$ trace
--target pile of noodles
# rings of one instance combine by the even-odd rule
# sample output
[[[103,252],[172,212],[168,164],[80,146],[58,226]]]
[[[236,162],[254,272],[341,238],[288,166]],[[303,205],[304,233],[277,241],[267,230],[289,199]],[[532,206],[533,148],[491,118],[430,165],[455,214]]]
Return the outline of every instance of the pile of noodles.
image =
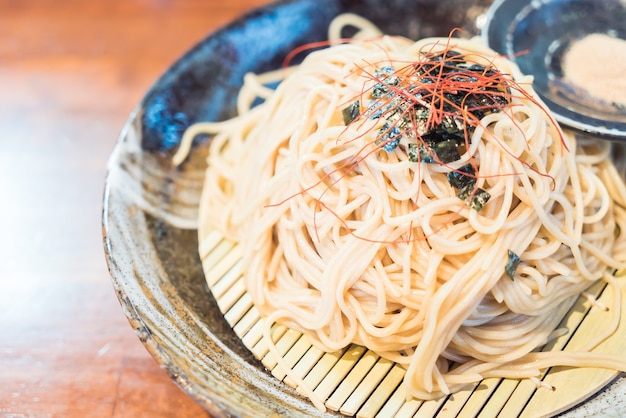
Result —
[[[306,334],[316,346],[332,352],[356,342],[405,367],[406,394],[421,399],[437,398],[487,377],[531,378],[553,365],[626,369],[626,358],[582,353],[535,351],[554,337],[556,326],[581,293],[600,278],[616,283],[610,272],[625,265],[624,185],[615,173],[609,155],[611,146],[579,141],[559,128],[532,92],[531,83],[513,64],[473,40],[432,38],[416,41],[381,35],[366,22],[356,21],[363,29],[354,40],[312,52],[301,64],[265,75],[248,75],[239,97],[239,116],[221,123],[199,123],[188,130],[185,143],[201,132],[213,133],[201,207],[200,238],[216,229],[240,245],[243,256],[243,272],[248,293],[268,324],[281,323]],[[419,60],[424,52],[455,50],[487,67],[494,67],[511,80],[510,105],[481,119],[468,134],[467,145],[458,160],[446,164],[409,161],[405,145],[385,151],[377,139],[381,120],[359,117],[347,124],[341,111],[357,99],[364,108],[376,79],[371,75],[382,66],[398,68]],[[471,207],[449,183],[447,174],[470,162],[476,169],[476,185],[491,195],[480,211]],[[507,275],[510,254],[519,255],[517,269]],[[331,37],[338,38],[340,22],[331,27]],[[276,89],[265,86],[280,80]],[[251,106],[260,97],[263,104]]]

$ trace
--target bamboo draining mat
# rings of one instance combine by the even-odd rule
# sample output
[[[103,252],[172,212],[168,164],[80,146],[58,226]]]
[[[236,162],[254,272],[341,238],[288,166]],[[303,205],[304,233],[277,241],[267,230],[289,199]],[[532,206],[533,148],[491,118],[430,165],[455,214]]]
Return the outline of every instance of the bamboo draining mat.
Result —
[[[306,336],[282,326],[274,326],[272,331],[275,344],[295,373],[305,381],[325,403],[328,409],[359,418],[408,417],[485,417],[537,417],[554,415],[582,402],[616,377],[617,372],[604,369],[573,369],[553,368],[541,379],[555,388],[555,392],[545,388],[538,389],[531,380],[487,379],[475,386],[436,401],[406,400],[402,384],[405,369],[360,346],[353,345],[339,352],[325,353],[311,345]],[[225,318],[245,345],[276,378],[297,389],[295,382],[287,376],[270,353],[262,335],[264,323],[245,288],[241,273],[240,251],[236,244],[225,239],[214,230],[202,239],[199,249],[207,282]],[[569,328],[569,333],[551,342],[545,350],[576,350],[604,332],[604,326],[610,322],[611,314],[581,296],[560,325]],[[626,308],[623,312],[619,331],[597,347],[595,351],[614,354],[626,353]],[[601,304],[611,307],[614,288],[598,283],[588,290]]]

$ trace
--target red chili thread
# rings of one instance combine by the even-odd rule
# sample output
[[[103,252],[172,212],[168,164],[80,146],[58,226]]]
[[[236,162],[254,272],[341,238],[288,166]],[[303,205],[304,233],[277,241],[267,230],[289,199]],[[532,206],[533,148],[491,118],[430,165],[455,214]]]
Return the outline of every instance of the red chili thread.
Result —
[[[469,128],[481,127],[486,135],[497,142],[501,141],[486,128],[474,113],[478,111],[501,111],[510,106],[515,93],[537,105],[557,129],[560,139],[562,150],[568,151],[562,132],[549,112],[543,104],[526,92],[524,88],[510,77],[498,71],[493,64],[493,60],[489,61],[479,54],[475,54],[480,60],[472,59],[472,54],[447,55],[453,50],[452,41],[453,30],[448,38],[444,50],[438,50],[439,43],[432,44],[428,50],[420,51],[419,59],[412,63],[406,63],[392,74],[400,80],[396,85],[387,86],[396,96],[402,98],[394,107],[389,107],[381,116],[397,113],[402,103],[409,104],[392,126],[398,127],[405,116],[410,118],[409,128],[400,131],[402,135],[413,134],[420,145],[426,148],[433,160],[446,167],[458,172],[440,159],[428,145],[416,128],[418,122],[411,110],[411,105],[422,105],[429,109],[426,125],[427,132],[440,124],[447,118],[462,117],[465,148],[470,147],[470,135]],[[320,196],[315,197],[314,225],[316,223],[317,213],[323,209],[333,214],[350,234],[366,241],[390,244],[423,240],[428,238],[420,228],[420,233],[413,237],[413,220],[406,240],[380,241],[359,236],[352,231],[343,219],[324,203],[323,196],[339,181],[368,157],[379,152],[386,143],[373,140],[361,148],[355,156],[323,176],[314,184],[277,203],[267,205],[267,207],[279,206],[294,197],[306,193],[316,187],[335,174],[342,173],[339,177],[331,182]],[[377,83],[382,84],[389,74],[378,76],[367,67],[375,69],[384,65],[400,64],[388,57],[387,62],[357,64],[354,71],[359,72],[372,84],[368,89],[364,86],[359,96],[353,99],[359,101],[361,110],[367,107],[363,105],[363,98],[368,95]],[[288,66],[297,54],[312,49],[329,46],[332,41],[322,41],[304,45],[293,50],[285,59],[284,66]],[[460,206],[457,210],[449,214],[448,221],[438,226],[433,230],[435,234],[460,217],[466,207]],[[483,106],[474,106],[470,111],[465,101],[473,95],[485,96],[489,102]],[[458,63],[480,65],[483,69],[482,73],[474,71],[470,74],[477,80],[469,80],[467,71],[459,71]],[[420,83],[419,97],[403,88],[418,77],[431,83]],[[543,176],[551,179],[555,189],[555,179],[546,173],[540,173],[528,163],[517,157],[514,157],[528,168]],[[465,95],[460,105],[446,96],[451,94],[456,95],[461,93]],[[475,173],[479,173],[476,158],[469,159]],[[510,113],[505,113],[522,133],[522,128]],[[391,104],[391,98],[386,103],[381,100],[380,110]],[[352,123],[360,123],[362,127],[366,120],[358,117]],[[478,189],[477,181],[469,196],[474,196]],[[347,38],[334,42],[347,43],[355,41]],[[462,173],[478,180],[478,174]],[[519,175],[519,173],[504,173],[497,176]],[[419,188],[414,203],[415,208],[420,194]],[[369,132],[364,132],[358,137],[347,141],[356,140]],[[420,176],[420,170],[416,170],[416,174]]]

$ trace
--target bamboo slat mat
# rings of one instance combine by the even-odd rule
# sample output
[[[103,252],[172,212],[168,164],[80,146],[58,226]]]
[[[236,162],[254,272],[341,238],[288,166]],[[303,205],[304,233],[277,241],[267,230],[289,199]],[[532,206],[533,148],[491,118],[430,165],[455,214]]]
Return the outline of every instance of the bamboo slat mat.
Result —
[[[579,369],[552,368],[542,377],[543,381],[554,387],[555,391],[537,387],[533,381],[492,378],[449,396],[435,401],[406,400],[405,392],[401,383],[405,372],[403,368],[358,345],[352,345],[338,352],[326,353],[313,346],[305,335],[282,326],[272,326],[272,336],[277,348],[293,371],[323,400],[328,409],[342,414],[361,418],[406,417],[435,417],[440,418],[461,417],[508,417],[515,416],[528,417],[551,416],[577,405],[606,385],[618,375],[612,370],[583,368]],[[240,250],[236,244],[225,239],[217,231],[211,231],[201,241],[199,249],[207,282],[225,318],[245,345],[277,379],[302,392],[273,357],[263,336],[264,323],[245,288],[241,272]],[[610,320],[611,314],[581,296],[560,324],[571,332],[552,341],[544,350],[577,350],[604,331],[604,327]],[[593,350],[599,352],[617,354],[626,352],[626,313],[623,309],[620,330]],[[614,288],[598,282],[587,291],[602,304],[611,307]]]

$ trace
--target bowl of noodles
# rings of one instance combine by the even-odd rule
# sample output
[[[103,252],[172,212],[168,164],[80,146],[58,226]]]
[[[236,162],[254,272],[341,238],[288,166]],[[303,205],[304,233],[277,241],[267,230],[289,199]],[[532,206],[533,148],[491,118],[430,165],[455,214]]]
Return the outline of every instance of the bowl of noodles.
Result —
[[[105,251],[114,288],[130,324],[147,349],[184,391],[214,416],[438,416],[580,416],[625,410],[621,374],[626,367],[621,272],[626,264],[626,188],[623,181],[623,151],[618,145],[563,130],[515,64],[486,47],[477,36],[490,1],[332,1],[295,0],[278,2],[252,12],[204,39],[169,68],[130,115],[109,162],[104,198],[103,223]]]

